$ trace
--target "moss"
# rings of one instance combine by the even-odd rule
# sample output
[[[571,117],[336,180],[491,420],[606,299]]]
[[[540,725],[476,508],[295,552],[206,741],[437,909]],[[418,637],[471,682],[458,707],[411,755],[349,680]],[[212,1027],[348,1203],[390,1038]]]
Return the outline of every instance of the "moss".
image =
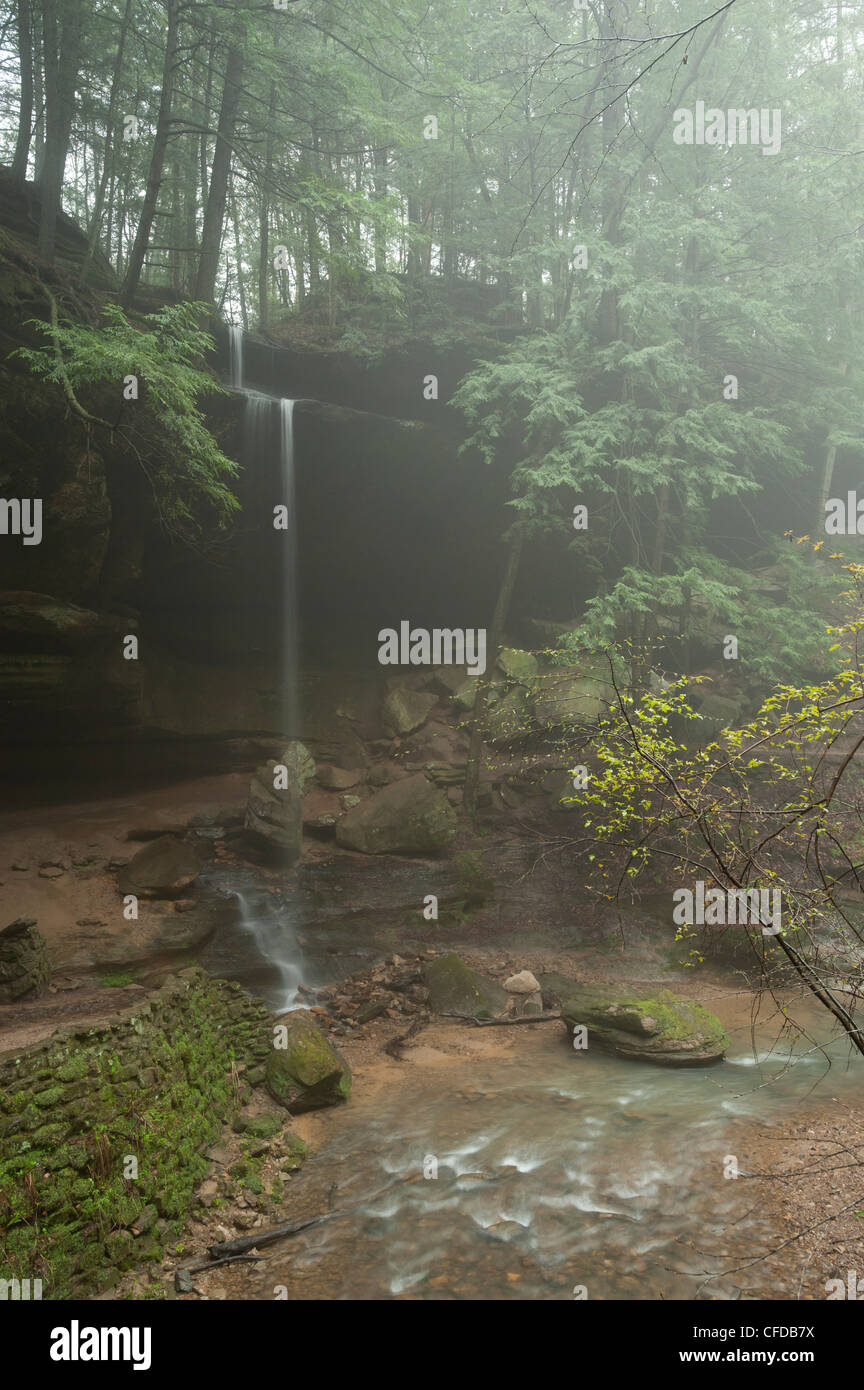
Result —
[[[689,1038],[695,1033],[701,1034],[709,1045],[719,1044],[728,1047],[729,1039],[716,1016],[694,1001],[682,1001],[667,991],[662,991],[658,996],[633,1001],[643,1014],[656,1020],[661,1039],[680,1040]]]
[[[116,1279],[116,1266],[160,1257],[167,1231],[178,1231],[208,1166],[202,1153],[220,1130],[219,1116],[231,1117],[236,1101],[230,1070],[231,1054],[246,1061],[247,1047],[227,1009],[238,1001],[257,1049],[266,1035],[264,1007],[202,977],[196,985],[157,995],[122,1021],[103,1029],[90,1028],[59,1044],[38,1045],[32,1054],[0,1066],[0,1094],[10,1084],[18,1088],[7,1100],[7,1118],[0,1122],[0,1266],[12,1277],[42,1277],[47,1298],[84,1297]],[[145,1206],[155,1206],[161,1215],[157,1228],[134,1239],[128,1229]],[[130,1156],[138,1161],[138,1178],[124,1178]],[[74,1125],[81,1137],[71,1139]]]

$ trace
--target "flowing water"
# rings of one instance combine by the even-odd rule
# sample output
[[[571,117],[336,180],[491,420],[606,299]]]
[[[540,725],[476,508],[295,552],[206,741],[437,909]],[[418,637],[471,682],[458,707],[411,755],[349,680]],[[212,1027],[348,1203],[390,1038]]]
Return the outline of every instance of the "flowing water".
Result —
[[[275,1013],[285,1013],[303,1005],[298,1000],[298,986],[308,982],[295,932],[282,904],[274,899],[264,888],[233,891],[238,905],[238,918],[235,929],[251,937],[257,952],[270,969],[267,973],[265,989],[268,1006]]]
[[[557,1023],[516,1030],[465,1030],[458,1035],[459,1057],[423,1044],[377,1080],[370,1072],[347,1108],[315,1119],[314,1156],[291,1186],[290,1219],[357,1205],[357,1209],[273,1248],[265,1265],[236,1277],[232,1297],[274,1298],[274,1288],[285,1285],[290,1298],[528,1300],[571,1300],[582,1287],[590,1299],[691,1299],[712,1294],[712,1275],[730,1296],[794,1297],[794,1252],[781,1282],[775,1267],[751,1262],[774,1241],[754,1184],[723,1177],[730,1154],[744,1173],[760,1170],[752,1136],[816,1113],[813,1093],[857,1101],[861,1073],[840,1041],[832,1045],[833,1069],[805,1043],[773,1045],[768,1029],[754,1053],[745,1019],[739,1017],[728,1061],[708,1069],[666,1069],[590,1053],[573,1053]]]
[[[290,1186],[291,1219],[351,1208],[341,1216],[269,1249],[262,1265],[224,1275],[233,1297],[271,1299],[283,1285],[290,1299],[351,1299],[566,1300],[585,1290],[590,1299],[692,1299],[713,1280],[761,1299],[794,1296],[792,1272],[752,1261],[773,1239],[754,1184],[724,1177],[731,1154],[744,1173],[760,1169],[753,1136],[768,1127],[816,1115],[822,1097],[858,1102],[861,1060],[848,1065],[848,1046],[837,1040],[828,1049],[834,1067],[805,1041],[777,1040],[768,1026],[757,1027],[754,1044],[746,1012],[735,1015],[740,998],[718,1011],[735,1039],[727,1061],[716,1068],[673,1070],[572,1050],[557,1023],[522,1029],[462,1030],[433,1025],[399,1064],[375,1058],[360,1073],[350,1106],[305,1119],[314,1154]],[[282,732],[298,738],[296,559],[293,402],[249,390],[244,380],[242,331],[229,330],[229,382],[245,396],[244,465],[259,468],[278,458],[279,501],[287,508],[283,581]],[[212,945],[208,967],[255,985],[244,973],[264,972],[268,1002],[277,1013],[295,1008],[309,971],[292,924],[298,917],[283,894],[235,884],[240,934],[254,946],[254,961],[239,968],[228,940]],[[825,1016],[814,1007],[798,1004],[797,1015],[816,1037],[825,1037]]]
[[[299,738],[297,580],[297,542],[294,463],[294,401],[255,391],[246,385],[244,373],[244,336],[240,327],[229,327],[229,384],[245,398],[242,455],[244,468],[259,471],[278,459],[278,493],[273,504],[285,508],[285,525],[278,530],[283,545],[280,649],[279,692],[280,730],[285,739]],[[273,967],[278,977],[270,982],[270,1003],[278,1012],[296,1007],[297,986],[303,982],[296,936],[286,918],[284,908],[276,909],[262,892],[235,891],[239,903],[239,928],[252,936],[263,960]]]

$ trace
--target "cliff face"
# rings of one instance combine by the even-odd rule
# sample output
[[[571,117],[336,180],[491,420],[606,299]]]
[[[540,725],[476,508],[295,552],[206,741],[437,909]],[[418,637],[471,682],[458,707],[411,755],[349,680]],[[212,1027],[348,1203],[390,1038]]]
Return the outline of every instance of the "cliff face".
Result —
[[[57,386],[36,380],[12,353],[42,340],[27,320],[49,316],[42,276],[93,324],[110,289],[107,270],[100,268],[95,289],[81,290],[76,282],[84,235],[66,218],[62,264],[50,272],[38,262],[31,236],[38,210],[0,181],[0,497],[42,501],[42,537],[28,546],[20,535],[0,534],[0,737],[26,773],[52,763],[58,745],[83,768],[86,747],[123,748],[126,763],[148,764],[147,745],[159,739],[167,768],[187,769],[196,759],[210,770],[233,765],[238,737],[279,731],[285,537],[273,528],[273,507],[282,500],[278,437],[252,448],[244,430],[247,402],[241,393],[212,398],[207,421],[224,451],[244,464],[234,488],[243,507],[228,539],[190,550],[161,531],[145,474],[105,429],[88,432]],[[488,625],[500,577],[508,479],[459,454],[459,421],[445,402],[478,350],[452,340],[450,347],[405,340],[376,357],[246,338],[244,382],[272,395],[294,398],[299,634],[303,669],[376,669],[377,631],[406,619],[425,627]],[[529,566],[521,579],[526,602],[547,611],[562,599],[558,576]],[[213,371],[227,375],[227,330],[217,322]],[[439,378],[440,402],[423,400],[423,379],[431,372]],[[138,660],[123,656],[130,636],[138,638]],[[105,415],[112,416],[111,386],[105,384]]]

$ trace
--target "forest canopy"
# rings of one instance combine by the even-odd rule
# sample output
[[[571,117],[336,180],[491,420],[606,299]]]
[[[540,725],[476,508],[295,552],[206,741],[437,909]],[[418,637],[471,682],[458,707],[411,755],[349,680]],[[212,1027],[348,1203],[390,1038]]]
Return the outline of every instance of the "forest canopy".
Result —
[[[830,675],[823,634],[828,575],[817,555],[827,501],[855,486],[864,435],[859,375],[862,263],[860,174],[863,28],[859,5],[808,0],[536,0],[399,0],[237,0],[6,0],[0,6],[0,146],[13,176],[39,188],[39,253],[50,264],[57,252],[56,211],[62,207],[86,232],[88,251],[76,273],[83,285],[109,267],[126,310],[144,298],[208,303],[246,329],[368,353],[411,332],[438,342],[473,338],[475,365],[451,399],[470,433],[466,468],[484,460],[508,475],[519,543],[550,530],[578,553],[584,640],[675,638],[687,666],[707,622],[743,634],[742,665],[756,677]]]

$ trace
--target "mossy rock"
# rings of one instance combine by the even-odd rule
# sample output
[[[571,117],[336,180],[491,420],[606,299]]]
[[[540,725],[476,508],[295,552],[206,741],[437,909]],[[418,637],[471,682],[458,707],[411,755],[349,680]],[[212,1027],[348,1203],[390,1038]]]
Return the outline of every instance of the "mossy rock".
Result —
[[[280,1160],[279,1166],[282,1171],[297,1171],[306,1160],[308,1152],[305,1142],[292,1132],[288,1131],[281,1136],[281,1146],[284,1152],[283,1156]]]
[[[475,975],[454,952],[427,962],[424,968],[424,979],[430,993],[429,1003],[432,1009],[439,1013],[459,1013],[481,1018],[490,1018],[505,1011],[508,1001],[507,993],[492,982]]]
[[[455,837],[457,829],[456,815],[446,796],[420,772],[383,789],[347,812],[337,824],[336,837],[340,846],[367,854],[437,852],[447,847]]]
[[[234,1131],[245,1135],[251,1140],[269,1140],[277,1133],[282,1126],[283,1121],[278,1115],[268,1112],[263,1112],[254,1114],[239,1113],[233,1124]]]
[[[568,730],[597,720],[609,707],[614,697],[614,691],[610,682],[591,675],[571,675],[558,672],[542,676],[532,686],[534,715],[537,725],[542,728]]]
[[[265,1083],[271,1096],[293,1113],[299,1113],[336,1104],[349,1098],[351,1084],[351,1074],[347,1064],[329,1043],[304,1011],[296,1010],[279,1021],[287,1031],[285,1047],[274,1047],[266,1060]]]
[[[497,665],[509,679],[522,683],[526,683],[537,676],[539,668],[536,658],[529,652],[520,649],[502,648],[497,659]]]
[[[722,1060],[729,1043],[720,1021],[697,1002],[680,999],[667,990],[650,997],[640,997],[593,984],[577,984],[562,1002],[561,1015],[571,1033],[580,1024],[588,1029],[588,1044],[627,1058],[646,1060],[669,1066],[709,1065]]]

